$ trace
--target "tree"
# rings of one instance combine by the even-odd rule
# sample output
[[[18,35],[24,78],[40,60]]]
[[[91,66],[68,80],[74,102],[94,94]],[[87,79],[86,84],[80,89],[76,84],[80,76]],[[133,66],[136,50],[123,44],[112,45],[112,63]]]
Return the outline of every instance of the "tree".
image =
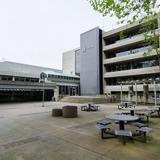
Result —
[[[125,21],[129,22],[130,23],[134,22],[135,20],[139,20],[147,16],[152,16],[156,14],[160,6],[159,2],[158,1],[160,0],[88,0],[93,8],[95,10],[99,12],[104,16],[115,16],[117,17],[119,22],[122,23]]]
[[[159,11],[160,5],[160,0],[88,0],[95,11],[97,11],[103,15],[104,16],[108,16],[112,17],[114,16],[118,18],[117,22],[122,24],[123,23],[134,23],[135,21],[139,21],[142,25],[142,29],[144,33],[145,40],[145,44],[146,43],[152,47],[152,50],[155,50],[157,54],[158,60],[159,62],[160,58],[160,51],[158,47],[157,48],[159,41],[159,34],[154,28],[156,24],[154,24],[154,21],[155,17]],[[151,52],[150,48],[146,53],[145,51],[145,55],[149,54]],[[123,33],[119,33],[121,34],[121,37],[123,37]]]

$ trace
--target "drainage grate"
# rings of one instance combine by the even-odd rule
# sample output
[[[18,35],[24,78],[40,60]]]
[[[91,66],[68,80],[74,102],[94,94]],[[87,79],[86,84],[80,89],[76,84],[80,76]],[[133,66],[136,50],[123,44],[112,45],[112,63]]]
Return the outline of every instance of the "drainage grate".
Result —
[[[5,144],[1,145],[1,147],[3,147],[5,149],[11,149],[11,148],[26,144],[33,142],[35,142],[39,140],[40,140],[40,136],[35,136],[37,137],[33,137],[25,139],[20,140]]]

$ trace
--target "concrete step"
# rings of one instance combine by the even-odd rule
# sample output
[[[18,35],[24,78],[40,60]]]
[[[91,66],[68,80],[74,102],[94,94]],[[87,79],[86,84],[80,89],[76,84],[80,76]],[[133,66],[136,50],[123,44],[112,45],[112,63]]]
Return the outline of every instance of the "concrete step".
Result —
[[[92,96],[66,96],[68,97],[63,97],[60,101],[60,102],[64,102],[77,103],[87,103],[89,102],[98,103],[96,104],[101,103],[107,103],[112,102],[108,100],[103,96],[94,96],[96,97]]]

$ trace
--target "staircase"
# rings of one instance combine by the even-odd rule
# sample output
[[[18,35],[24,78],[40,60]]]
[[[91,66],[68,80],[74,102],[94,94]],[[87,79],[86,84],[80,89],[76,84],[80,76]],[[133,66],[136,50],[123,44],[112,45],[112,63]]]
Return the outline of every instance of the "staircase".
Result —
[[[97,103],[108,103],[108,102],[107,98],[106,100],[104,96],[67,96],[65,97],[64,97],[59,101],[62,102],[77,103],[86,103],[90,102]]]

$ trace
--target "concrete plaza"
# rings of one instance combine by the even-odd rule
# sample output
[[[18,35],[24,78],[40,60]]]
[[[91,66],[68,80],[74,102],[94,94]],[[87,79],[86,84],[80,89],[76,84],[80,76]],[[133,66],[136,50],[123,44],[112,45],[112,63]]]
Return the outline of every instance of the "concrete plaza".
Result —
[[[117,104],[100,104],[100,110],[96,112],[90,112],[80,111],[80,104],[76,104],[79,108],[78,113],[78,117],[74,118],[52,117],[51,112],[52,108],[56,108],[61,107],[68,103],[52,102],[46,102],[43,108],[41,103],[24,103],[4,104],[0,104],[0,160],[130,160],[128,159],[136,160],[156,160],[160,159],[160,118],[150,118],[149,126],[153,128],[153,132],[149,134],[148,141],[147,143],[143,143],[138,141],[127,142],[125,146],[116,138],[101,140],[100,134],[95,127],[96,121],[103,119],[107,115],[109,115],[114,112],[118,111]],[[138,108],[145,108],[145,106],[141,106]]]

